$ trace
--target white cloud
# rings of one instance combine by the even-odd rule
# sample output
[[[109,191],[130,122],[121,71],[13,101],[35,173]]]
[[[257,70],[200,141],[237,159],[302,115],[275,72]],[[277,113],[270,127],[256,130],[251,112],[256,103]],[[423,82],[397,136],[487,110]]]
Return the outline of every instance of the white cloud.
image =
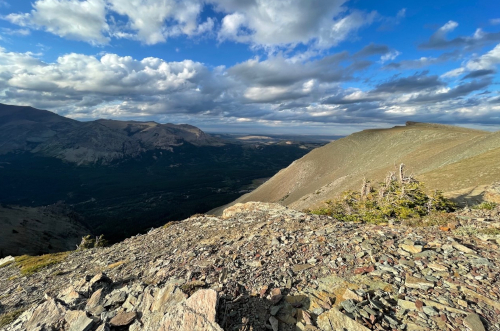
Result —
[[[194,36],[212,31],[215,25],[214,18],[209,18],[204,22],[199,23],[198,18],[203,6],[203,0],[83,0],[36,0],[30,13],[11,13],[3,18],[13,23],[25,27],[40,28],[61,37],[88,42],[94,44],[105,44],[109,42],[110,37],[135,39],[147,44],[153,44],[165,42],[169,36],[177,36],[181,35]],[[126,17],[126,22],[115,22],[117,16],[111,14],[118,14]]]
[[[31,31],[28,29],[18,29],[2,28],[2,33],[7,35],[11,35],[26,36],[31,34]]]
[[[246,19],[244,15],[239,13],[234,13],[225,16],[222,21],[222,26],[219,32],[218,36],[219,40],[231,39],[236,41],[243,42],[248,42],[249,38],[247,33],[242,34],[241,29],[246,25]]]
[[[29,25],[30,23],[31,15],[28,13],[22,13],[20,14],[12,13],[8,15],[3,18],[14,24],[24,27]]]
[[[106,22],[106,12],[104,0],[88,0],[84,1],[74,0],[37,0],[33,5],[33,9],[31,13],[17,14],[10,14],[5,17],[8,21],[21,26],[31,26],[37,28],[42,28],[49,32],[61,37],[88,42],[96,44],[103,44],[107,43],[109,39],[102,34],[110,28]]]
[[[14,24],[27,27],[43,29],[61,37],[89,42],[95,44],[107,44],[111,37],[133,39],[149,45],[166,42],[169,37],[186,36],[191,37],[209,33],[219,28],[217,34],[220,41],[228,40],[250,44],[267,48],[294,46],[298,44],[312,45],[317,49],[324,49],[332,47],[345,40],[360,28],[373,22],[377,16],[376,12],[369,13],[348,10],[344,5],[347,0],[260,0],[250,1],[228,0],[36,0],[30,13],[11,13],[3,18]],[[219,26],[215,17],[209,17],[202,22],[200,18],[201,14],[209,5],[224,15]],[[398,18],[405,13],[404,9],[398,13]]]
[[[490,24],[495,25],[499,25],[500,23],[500,18],[496,18],[498,19],[490,19]]]
[[[134,38],[139,40],[147,44],[154,44],[164,42],[170,36],[186,35],[190,36],[206,32],[213,29],[214,21],[210,18],[199,26],[197,20],[202,8],[202,2],[197,0],[164,0],[160,1],[154,0],[108,0],[111,10],[121,15],[128,17],[127,28],[134,32]]]
[[[319,36],[317,39],[316,45],[320,48],[329,48],[336,45],[345,40],[354,32],[360,29],[362,26],[371,24],[377,16],[377,12],[366,13],[355,11],[354,12],[346,16],[339,20],[334,22],[332,26],[326,25],[320,29]]]
[[[380,58],[381,63],[388,62],[386,61],[391,61],[395,59],[400,55],[401,55],[401,52],[397,51],[398,50],[394,50],[381,56],[381,60]]]
[[[492,50],[482,55],[469,60],[459,68],[451,70],[442,75],[442,77],[456,77],[468,72],[478,71],[485,70],[495,70],[500,63],[500,44],[497,44]]]
[[[401,19],[406,17],[406,8],[404,8],[399,11],[398,12],[396,16],[397,19]]]
[[[307,44],[312,43],[319,48],[328,48],[336,45],[347,38],[350,33],[372,22],[376,16],[375,12],[368,14],[356,11],[342,16],[347,9],[342,6],[346,0],[317,0],[313,1],[287,0],[266,1],[260,0],[251,2],[247,1],[227,0],[212,0],[218,10],[227,14],[223,19],[219,36],[219,40],[230,40],[264,46]]]
[[[120,57],[114,54],[107,54],[98,59],[92,56],[77,54],[69,54],[58,58],[57,63],[25,67],[23,72],[15,73],[8,81],[9,85],[18,88],[34,90],[42,89],[46,85],[70,92],[79,92],[116,95],[123,95],[130,93],[145,95],[163,93],[192,88],[196,85],[195,81],[207,70],[202,64],[188,60],[168,63],[156,58],[146,58],[140,61],[127,57]]]
[[[294,123],[348,123],[405,121],[410,114],[429,121],[442,112],[448,114],[439,121],[451,120],[458,114],[454,110],[468,108],[473,109],[484,109],[484,101],[478,101],[474,104],[467,104],[469,94],[486,89],[492,80],[483,79],[450,87],[436,76],[429,76],[425,73],[390,80],[379,84],[371,91],[341,87],[348,84],[354,73],[348,64],[354,60],[345,51],[313,61],[293,62],[280,56],[264,60],[254,59],[246,61],[230,68],[218,67],[210,69],[201,63],[188,60],[177,62],[167,62],[159,58],[135,59],[131,57],[112,54],[104,54],[98,57],[79,54],[67,54],[50,63],[43,62],[34,54],[9,52],[0,48],[0,102],[38,107],[53,110],[74,118],[95,118],[102,117],[125,118],[141,118],[149,120],[180,121],[192,123],[234,123],[238,122],[282,126]],[[468,117],[460,120],[490,123],[496,110],[492,108],[483,116],[472,119]],[[486,61],[495,54],[490,52],[481,59]],[[477,100],[488,100],[489,95]]]
[[[465,71],[465,69],[463,68],[456,68],[458,69],[454,69],[447,72],[442,75],[441,76],[441,77],[446,78],[456,77],[462,75]]]
[[[446,33],[452,31],[457,27],[458,27],[458,23],[454,21],[450,20],[437,31],[440,33]]]
[[[471,36],[461,36],[451,39],[447,39],[448,33],[456,29],[458,23],[450,20],[433,34],[428,41],[419,45],[420,48],[427,49],[462,48],[471,49],[480,47],[492,43],[500,42],[500,32],[491,32],[493,33],[485,32],[480,29],[476,29],[475,33]]]
[[[495,69],[498,64],[500,64],[500,43],[495,48],[479,57],[471,60],[467,62],[466,67],[469,71],[480,70]]]

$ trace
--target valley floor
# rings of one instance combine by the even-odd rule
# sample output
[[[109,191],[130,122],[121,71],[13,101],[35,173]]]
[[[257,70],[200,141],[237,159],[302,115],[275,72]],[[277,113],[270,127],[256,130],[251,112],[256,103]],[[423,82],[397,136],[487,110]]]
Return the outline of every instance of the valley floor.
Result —
[[[500,325],[500,222],[499,209],[486,212],[466,210],[457,214],[457,222],[446,227],[410,227],[399,224],[377,225],[338,222],[327,216],[310,215],[274,204],[249,203],[232,207],[221,217],[199,215],[132,237],[110,247],[71,252],[63,261],[26,276],[14,262],[0,268],[0,321],[6,324],[2,330],[161,330],[340,330],[500,330]]]

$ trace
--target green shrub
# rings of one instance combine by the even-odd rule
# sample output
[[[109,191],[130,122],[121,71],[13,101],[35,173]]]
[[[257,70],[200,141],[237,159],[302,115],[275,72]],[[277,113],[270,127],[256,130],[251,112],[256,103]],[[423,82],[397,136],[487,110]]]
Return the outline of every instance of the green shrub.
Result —
[[[444,224],[443,216],[437,212],[447,213],[455,210],[456,206],[453,202],[445,198],[441,191],[434,191],[430,195],[425,192],[423,184],[411,177],[404,177],[401,166],[400,178],[396,178],[393,173],[389,174],[384,182],[379,184],[377,188],[373,187],[370,182],[365,180],[361,189],[359,192],[351,191],[344,192],[339,198],[325,202],[326,207],[311,211],[312,213],[322,215],[328,215],[341,221],[353,222],[360,221],[376,224],[386,222],[390,219],[420,219],[425,216],[429,216],[426,222],[422,221],[422,224],[426,224],[440,225]]]
[[[483,203],[473,206],[472,205],[472,209],[487,210],[492,210],[496,208],[497,206],[497,204],[493,202],[483,202]]]

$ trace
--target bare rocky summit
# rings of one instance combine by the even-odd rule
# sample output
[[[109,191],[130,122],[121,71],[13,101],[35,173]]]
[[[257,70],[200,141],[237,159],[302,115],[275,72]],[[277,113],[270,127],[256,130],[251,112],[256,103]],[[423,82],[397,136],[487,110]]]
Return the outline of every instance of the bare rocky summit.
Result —
[[[500,209],[484,210],[461,209],[446,226],[411,227],[395,220],[385,225],[339,222],[327,216],[308,215],[276,204],[250,203],[236,205],[225,211],[224,217],[199,215],[152,230],[148,234],[134,236],[110,247],[70,252],[65,260],[28,276],[21,275],[17,262],[5,260],[0,268],[0,323],[4,322],[3,331],[24,330],[265,330],[281,331],[290,330],[500,330]]]

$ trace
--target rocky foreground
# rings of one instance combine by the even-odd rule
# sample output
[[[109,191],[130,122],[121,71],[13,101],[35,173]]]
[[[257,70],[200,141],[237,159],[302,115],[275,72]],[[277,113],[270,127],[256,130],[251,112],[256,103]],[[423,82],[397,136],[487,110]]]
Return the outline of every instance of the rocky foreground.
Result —
[[[309,215],[273,204],[250,203],[231,207],[221,218],[204,215],[198,215],[128,239],[110,247],[72,252],[64,261],[28,276],[23,276],[15,262],[0,267],[0,313],[13,319],[1,330],[190,330],[491,330],[500,330],[500,237],[495,229],[500,227],[500,209],[484,212],[467,210],[457,214],[456,221],[441,227],[411,227],[399,224],[375,225],[338,222],[326,216]]]

